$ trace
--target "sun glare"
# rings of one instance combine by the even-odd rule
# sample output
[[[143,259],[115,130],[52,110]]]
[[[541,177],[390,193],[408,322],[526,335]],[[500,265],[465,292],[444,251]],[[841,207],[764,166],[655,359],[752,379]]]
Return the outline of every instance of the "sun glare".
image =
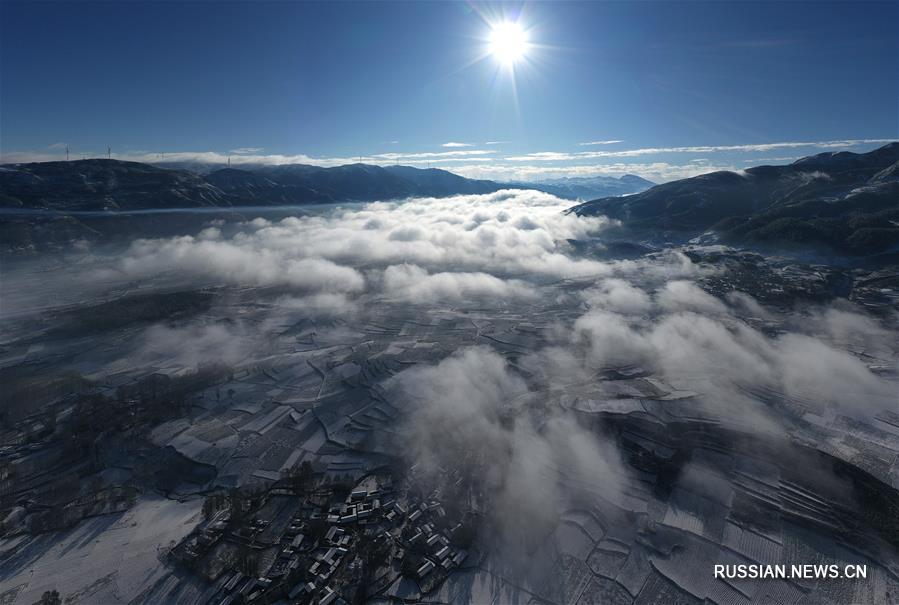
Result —
[[[503,64],[510,65],[523,58],[528,48],[527,35],[518,23],[512,22],[504,22],[493,26],[489,42],[489,52]]]

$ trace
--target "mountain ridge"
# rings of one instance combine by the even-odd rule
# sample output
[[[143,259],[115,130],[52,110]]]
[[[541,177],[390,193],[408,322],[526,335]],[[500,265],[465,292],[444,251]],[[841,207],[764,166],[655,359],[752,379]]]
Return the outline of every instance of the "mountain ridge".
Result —
[[[397,199],[409,197],[443,197],[452,195],[489,193],[504,189],[535,189],[570,199],[585,199],[591,191],[601,191],[607,195],[623,195],[644,189],[652,184],[636,177],[618,179],[607,177],[574,187],[569,185],[495,181],[471,179],[437,168],[422,169],[406,166],[378,166],[360,163],[329,167],[300,164],[223,167],[203,173],[171,167],[109,159],[80,160],[0,165],[0,207],[73,211],[117,211],[206,206],[229,207],[245,205],[293,205]]]
[[[625,198],[600,198],[576,206],[569,211],[579,215],[605,215],[618,220],[628,229],[678,232],[691,235],[713,232],[725,242],[803,245],[820,245],[855,254],[879,253],[899,248],[899,142],[894,142],[867,153],[829,152],[806,157],[784,166],[759,166],[739,172],[720,171],[662,184]]]

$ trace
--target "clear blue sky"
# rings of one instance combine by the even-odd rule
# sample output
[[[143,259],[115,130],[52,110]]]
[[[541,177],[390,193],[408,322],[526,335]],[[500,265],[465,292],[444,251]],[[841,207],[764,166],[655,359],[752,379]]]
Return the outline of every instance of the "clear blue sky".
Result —
[[[754,162],[777,163],[833,147],[825,146],[745,147],[766,144],[847,141],[841,148],[864,150],[878,146],[877,140],[899,138],[899,3],[733,2],[625,2],[494,4],[418,2],[399,3],[181,2],[1,2],[0,9],[0,147],[5,161],[59,157],[66,143],[75,155],[104,153],[109,144],[118,158],[151,159],[164,150],[170,160],[194,154],[199,158],[337,163],[361,156],[369,162],[437,165],[471,175],[552,176],[633,171],[661,180],[707,167],[744,167]],[[518,20],[528,32],[529,49],[513,71],[485,53],[491,21]],[[611,140],[622,142],[587,146],[579,143]],[[471,147],[443,147],[448,142],[465,143]]]

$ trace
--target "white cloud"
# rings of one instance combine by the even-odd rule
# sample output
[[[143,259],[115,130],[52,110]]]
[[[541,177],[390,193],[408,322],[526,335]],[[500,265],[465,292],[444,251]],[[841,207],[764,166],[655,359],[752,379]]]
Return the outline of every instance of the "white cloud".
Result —
[[[135,241],[121,263],[121,270],[127,275],[141,276],[163,274],[174,269],[184,274],[217,279],[230,283],[260,285],[280,285],[303,290],[333,292],[355,292],[363,290],[364,282],[362,275],[353,268],[339,265],[327,259],[284,254],[282,250],[272,249],[261,237],[242,233],[232,239],[219,239],[207,230],[199,237],[184,236],[167,239],[144,239]]]
[[[264,150],[260,147],[243,147],[239,148],[230,150],[231,153],[242,155],[256,154]]]
[[[764,162],[792,162],[804,156],[798,155],[794,155],[792,156],[768,157],[752,158],[744,160],[744,163],[750,163],[754,165],[758,165]]]
[[[164,277],[197,284],[218,282],[290,288],[293,299],[316,308],[323,306],[310,296],[325,294],[342,297],[336,303],[343,306],[366,292],[417,303],[487,298],[493,300],[533,298],[535,290],[527,280],[545,281],[564,278],[608,275],[614,269],[604,262],[574,256],[568,248],[568,239],[581,239],[608,226],[607,219],[562,214],[572,203],[537,191],[507,190],[490,194],[355,205],[324,215],[294,216],[275,222],[259,218],[241,224],[239,232],[226,236],[220,227],[207,227],[196,236],[136,240],[117,265],[124,279]]]
[[[509,161],[557,161],[577,159],[581,154],[577,153],[559,152],[534,152],[519,156],[505,157],[504,160]]]
[[[227,164],[230,159],[232,165],[244,165],[264,164],[273,165],[304,164],[328,167],[350,164],[361,161],[366,163],[383,165],[401,163],[410,164],[443,161],[495,154],[493,150],[461,150],[441,152],[384,153],[346,157],[315,157],[304,154],[287,155],[279,154],[261,154],[252,152],[248,148],[243,150],[232,150],[236,155],[211,151],[199,152],[137,152],[114,153],[114,159],[147,163],[170,162],[194,162],[206,164]],[[63,156],[58,153],[34,152],[7,152],[2,155],[2,163],[16,163],[50,161],[57,161]],[[106,158],[106,151],[73,151],[73,158]],[[486,157],[479,161],[488,161]]]
[[[622,279],[610,278],[601,281],[597,287],[584,291],[581,296],[590,307],[610,310],[619,313],[640,314],[648,311],[653,307],[650,298],[645,291]]]
[[[709,412],[731,421],[748,421],[770,429],[766,408],[746,393],[746,389],[762,386],[825,409],[831,407],[848,414],[869,414],[895,402],[894,386],[875,374],[844,348],[858,346],[889,358],[896,334],[871,319],[844,309],[827,309],[784,320],[784,331],[772,337],[753,328],[744,318],[776,319],[781,314],[764,308],[746,294],[732,293],[722,301],[702,289],[695,280],[718,269],[699,266],[677,251],[630,260],[603,262],[576,254],[566,242],[594,237],[608,222],[603,219],[562,214],[568,202],[534,191],[503,191],[492,194],[354,205],[323,214],[291,217],[275,222],[260,218],[241,224],[237,233],[226,235],[222,226],[209,227],[196,236],[135,241],[116,265],[121,280],[153,278],[198,286],[225,284],[278,287],[280,293],[273,308],[313,316],[357,313],[382,301],[413,304],[532,303],[544,297],[560,306],[586,304],[586,312],[561,315],[546,347],[520,363],[524,369],[550,382],[595,376],[597,370],[610,365],[639,364],[678,388],[696,391]],[[190,355],[211,354],[222,339],[221,330],[204,328],[189,337],[204,345]],[[582,291],[559,290],[553,285],[564,279],[586,280]]]
[[[473,147],[473,145],[468,143],[456,142],[446,142],[441,145],[442,147],[447,148],[456,148]]]
[[[543,165],[507,165],[495,162],[485,163],[479,158],[477,164],[462,164],[453,166],[449,169],[455,173],[469,178],[488,179],[500,181],[537,181],[549,178],[580,176],[620,176],[626,174],[636,174],[655,182],[661,182],[690,177],[721,170],[737,171],[738,167],[728,164],[671,164],[666,162],[642,163],[585,164],[553,166]]]
[[[415,367],[398,374],[385,385],[392,402],[408,412],[398,434],[401,450],[426,478],[439,481],[450,471],[461,472],[473,493],[486,498],[485,514],[489,515],[490,538],[507,565],[526,566],[531,552],[555,525],[559,509],[581,496],[600,494],[614,503],[623,491],[628,476],[617,453],[608,441],[581,425],[571,415],[547,408],[538,393],[531,393],[526,382],[497,352],[485,347],[470,347],[459,350],[435,365]]]
[[[708,314],[722,314],[727,312],[727,308],[721,301],[707,293],[691,282],[684,280],[676,280],[667,283],[657,296],[657,301],[660,306],[669,312],[680,311],[691,311]]]
[[[872,373],[859,359],[834,345],[855,329],[861,332],[868,349],[890,355],[888,342],[896,336],[867,318],[847,311],[829,310],[796,319],[796,325],[810,331],[806,333],[787,332],[774,336],[765,335],[742,321],[747,314],[772,320],[773,315],[744,293],[729,297],[730,307],[687,280],[670,281],[656,291],[654,304],[634,284],[637,274],[623,280],[604,280],[597,289],[582,294],[591,308],[572,324],[569,335],[562,338],[562,350],[573,348],[568,358],[586,364],[581,373],[612,365],[636,364],[651,368],[669,383],[698,392],[710,412],[732,420],[737,417],[763,423],[768,413],[759,403],[746,395],[745,388],[765,387],[811,405],[819,414],[829,407],[850,415],[868,415],[895,405],[895,385]]]
[[[782,142],[759,144],[729,145],[723,146],[697,146],[650,148],[645,148],[617,151],[596,151],[571,153],[563,152],[538,152],[504,158],[508,161],[561,161],[586,160],[600,158],[617,158],[676,153],[709,153],[732,152],[766,152],[778,149],[802,148],[835,149],[856,146],[866,144],[883,144],[892,142],[896,139],[853,139],[849,140],[807,142]]]
[[[596,141],[583,142],[577,144],[580,146],[593,146],[615,144],[625,142],[622,140],[600,140]]]
[[[386,295],[393,299],[405,300],[415,303],[454,302],[475,299],[509,300],[535,298],[536,293],[532,286],[522,280],[504,280],[484,272],[443,272],[432,274],[415,265],[404,264],[388,266],[383,275],[383,284]]]
[[[135,343],[135,350],[128,358],[128,362],[133,368],[151,364],[164,360],[168,363],[176,363],[188,367],[195,367],[204,363],[213,362],[229,364],[237,364],[245,360],[264,340],[264,335],[238,321],[234,323],[214,323],[210,324],[194,323],[177,327],[164,324],[152,325],[141,333]]]
[[[481,156],[494,154],[495,152],[491,150],[460,150],[458,151],[436,152],[402,153],[386,153],[369,156],[361,156],[365,159],[373,159],[378,160],[382,159],[404,161],[418,159],[449,158],[463,158],[471,156]]]
[[[872,351],[874,342],[888,343],[892,332],[850,311],[829,310],[794,322],[803,332],[791,331],[782,336],[768,337],[740,320],[745,315],[770,319],[773,315],[745,294],[734,293],[724,301],[708,294],[692,280],[714,269],[699,267],[677,252],[624,261],[602,262],[573,253],[566,241],[589,238],[608,224],[602,219],[561,214],[569,203],[536,191],[503,191],[492,194],[355,205],[326,214],[291,217],[275,222],[259,218],[242,224],[240,231],[227,237],[219,227],[206,228],[199,236],[136,241],[117,265],[124,280],[153,277],[200,285],[221,283],[274,286],[291,291],[275,303],[281,309],[313,315],[351,313],[382,300],[421,304],[457,304],[469,301],[532,301],[553,292],[553,283],[566,278],[598,280],[579,295],[555,293],[557,305],[566,300],[585,302],[589,310],[560,329],[558,343],[540,354],[549,365],[541,371],[585,375],[610,364],[638,363],[654,369],[663,379],[700,392],[711,408],[731,414],[735,405],[747,417],[760,413],[741,389],[760,385],[857,414],[881,408],[891,395],[889,385],[838,346],[859,333]]]

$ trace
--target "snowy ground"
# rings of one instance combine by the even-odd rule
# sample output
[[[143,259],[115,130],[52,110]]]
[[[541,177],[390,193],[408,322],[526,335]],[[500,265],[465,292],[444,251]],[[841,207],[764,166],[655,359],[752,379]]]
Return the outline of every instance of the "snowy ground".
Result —
[[[159,497],[151,497],[141,501],[126,513],[93,518],[64,533],[0,541],[4,562],[0,568],[0,602],[12,605],[29,605],[39,599],[44,591],[56,589],[65,603],[103,604],[128,603],[169,573],[169,569],[160,563],[159,558],[167,548],[191,531],[200,519],[201,500],[195,500],[183,503]]]

